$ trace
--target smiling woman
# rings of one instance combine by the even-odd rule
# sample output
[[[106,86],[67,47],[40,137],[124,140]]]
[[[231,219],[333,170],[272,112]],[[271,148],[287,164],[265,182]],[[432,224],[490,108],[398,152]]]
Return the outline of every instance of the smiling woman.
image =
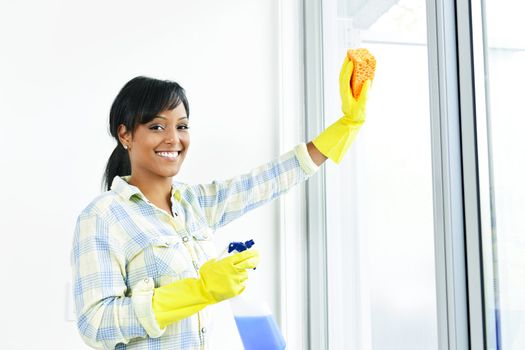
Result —
[[[222,183],[194,186],[173,182],[173,178],[179,171],[189,147],[189,106],[182,87],[174,82],[138,77],[128,82],[119,93],[112,105],[110,115],[110,131],[118,143],[107,164],[105,176],[108,191],[91,202],[79,216],[74,238],[72,257],[75,302],[78,317],[77,325],[86,343],[97,348],[141,348],[145,345],[161,344],[162,348],[177,349],[200,349],[208,344],[207,333],[212,324],[206,306],[234,297],[244,290],[249,271],[257,266],[259,259],[258,250],[251,250],[216,261],[212,232],[250,209],[269,201],[314,173],[317,167],[309,157],[306,145],[302,145],[278,159],[247,174]],[[310,153],[315,154],[310,145]]]
[[[238,176],[209,184],[190,185],[173,180],[179,172],[189,147],[189,106],[183,88],[175,82],[144,77],[137,77],[128,82],[117,95],[110,112],[110,132],[118,143],[108,162],[104,179],[108,190],[93,200],[80,214],[77,220],[71,257],[77,326],[85,342],[94,348],[115,349],[140,349],[154,347],[158,349],[209,349],[213,318],[209,306],[236,296],[244,291],[249,272],[259,264],[259,252],[252,249],[217,260],[213,242],[215,231],[251,210],[268,203],[309,178],[328,157],[339,164],[365,120],[365,107],[368,88],[364,88],[358,98],[354,98],[350,90],[350,81],[354,65],[346,56],[339,76],[343,116],[308,144],[301,143],[277,159]],[[371,86],[368,79],[364,86]]]

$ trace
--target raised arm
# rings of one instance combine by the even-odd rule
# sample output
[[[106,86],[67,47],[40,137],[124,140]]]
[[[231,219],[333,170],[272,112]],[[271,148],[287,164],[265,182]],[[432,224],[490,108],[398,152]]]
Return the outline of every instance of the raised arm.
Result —
[[[198,207],[210,227],[214,229],[223,226],[241,215],[270,201],[285,193],[296,185],[304,181],[317,171],[318,167],[311,157],[308,148],[305,144],[300,144],[291,151],[284,154],[276,160],[258,167],[247,173],[222,181],[215,181],[211,184],[199,185],[191,187],[191,191],[195,194],[194,198],[198,202],[193,204]]]

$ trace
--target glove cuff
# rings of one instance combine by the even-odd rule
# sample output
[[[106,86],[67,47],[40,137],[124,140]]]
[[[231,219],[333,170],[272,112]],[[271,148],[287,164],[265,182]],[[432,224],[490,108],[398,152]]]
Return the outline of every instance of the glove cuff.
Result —
[[[321,153],[336,163],[338,165],[346,153],[349,147],[355,139],[360,128],[364,121],[356,122],[349,121],[348,118],[342,117],[318,135],[312,142]]]
[[[155,289],[152,301],[152,306],[155,317],[158,324],[163,327],[195,314],[207,306],[216,302],[202,286],[201,279],[193,278],[186,278],[168,284]]]

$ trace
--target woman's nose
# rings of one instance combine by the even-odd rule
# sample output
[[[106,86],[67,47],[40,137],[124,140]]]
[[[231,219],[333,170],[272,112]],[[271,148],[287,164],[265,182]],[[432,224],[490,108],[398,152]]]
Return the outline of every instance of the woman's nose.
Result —
[[[168,144],[175,144],[179,142],[179,137],[178,132],[176,128],[172,128],[168,129],[168,134],[167,132],[165,142]]]

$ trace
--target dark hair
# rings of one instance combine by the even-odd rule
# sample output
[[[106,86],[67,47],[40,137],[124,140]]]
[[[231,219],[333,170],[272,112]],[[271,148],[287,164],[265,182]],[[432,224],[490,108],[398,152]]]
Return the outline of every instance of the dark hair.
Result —
[[[110,191],[112,182],[115,176],[123,176],[131,174],[131,165],[128,153],[124,148],[119,139],[118,134],[118,129],[121,124],[124,124],[127,130],[133,134],[135,129],[138,124],[144,124],[149,122],[157,115],[163,111],[174,109],[182,102],[185,108],[187,116],[189,117],[189,105],[184,90],[178,83],[167,80],[161,80],[140,76],[132,79],[122,88],[116,97],[111,107],[109,119],[109,130],[111,134],[117,141],[117,145],[108,160],[103,179],[102,187]]]

